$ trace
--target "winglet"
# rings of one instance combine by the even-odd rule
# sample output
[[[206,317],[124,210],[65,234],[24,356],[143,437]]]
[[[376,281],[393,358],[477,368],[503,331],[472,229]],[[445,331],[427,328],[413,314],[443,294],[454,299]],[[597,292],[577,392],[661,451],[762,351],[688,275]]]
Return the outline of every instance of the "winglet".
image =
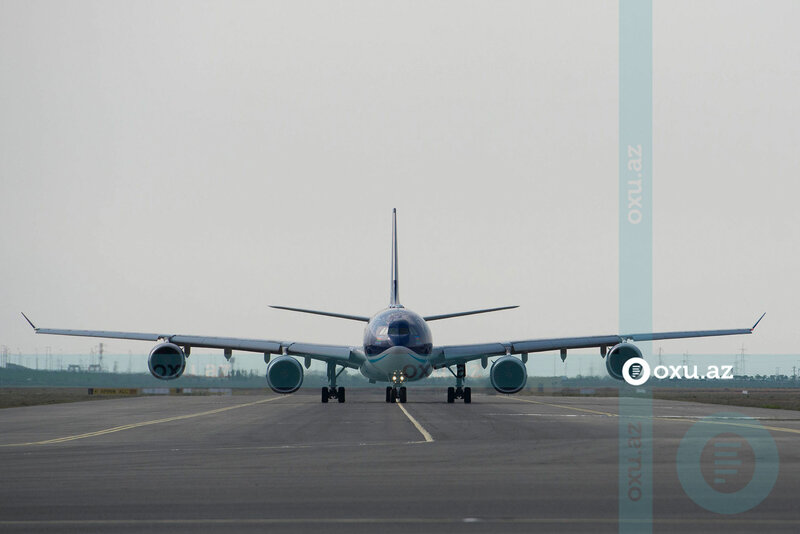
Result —
[[[22,312],[21,313],[22,315],[25,319],[30,325],[34,330],[34,331],[38,330],[38,329],[26,315]]]
[[[766,314],[766,312],[764,312],[761,316],[756,322],[751,329],[751,332],[755,330],[756,327],[760,322]]]

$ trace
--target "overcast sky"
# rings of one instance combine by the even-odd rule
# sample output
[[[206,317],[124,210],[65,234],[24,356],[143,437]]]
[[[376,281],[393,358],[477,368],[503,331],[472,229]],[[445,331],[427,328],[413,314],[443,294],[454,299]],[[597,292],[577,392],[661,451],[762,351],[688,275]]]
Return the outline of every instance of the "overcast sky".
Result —
[[[617,1],[429,2],[46,2],[1,0],[0,15],[0,343],[13,352],[86,353],[96,340],[35,336],[18,314],[23,309],[39,326],[205,334],[359,345],[364,324],[269,309],[270,303],[369,315],[388,304],[391,208],[398,208],[401,302],[422,315],[519,303],[518,310],[433,323],[435,344],[613,333],[618,331],[618,12]],[[663,342],[664,352],[734,353],[744,344],[748,353],[799,353],[800,180],[800,2],[726,1],[654,2],[653,328],[658,330],[749,327],[763,310],[769,313],[754,336]],[[150,344],[108,340],[107,352],[143,354]]]

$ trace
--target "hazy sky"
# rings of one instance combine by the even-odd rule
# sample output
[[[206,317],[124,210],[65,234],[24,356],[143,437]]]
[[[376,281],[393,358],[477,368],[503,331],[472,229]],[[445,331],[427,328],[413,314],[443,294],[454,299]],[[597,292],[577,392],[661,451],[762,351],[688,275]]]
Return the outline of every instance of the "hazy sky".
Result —
[[[87,352],[96,340],[35,336],[18,313],[24,309],[40,326],[207,334],[359,345],[364,324],[268,309],[270,303],[369,315],[388,303],[391,208],[398,208],[401,302],[423,315],[517,303],[519,310],[433,323],[435,344],[613,333],[618,331],[618,13],[616,1],[426,2],[45,2],[1,0],[0,9],[0,343],[13,351]],[[664,352],[732,353],[745,344],[748,353],[797,353],[800,346],[800,211],[797,207],[800,175],[800,2],[726,1],[654,2],[654,328],[659,330],[748,327],[763,310],[769,313],[754,337],[663,342]],[[110,353],[147,353],[150,344],[108,340]]]

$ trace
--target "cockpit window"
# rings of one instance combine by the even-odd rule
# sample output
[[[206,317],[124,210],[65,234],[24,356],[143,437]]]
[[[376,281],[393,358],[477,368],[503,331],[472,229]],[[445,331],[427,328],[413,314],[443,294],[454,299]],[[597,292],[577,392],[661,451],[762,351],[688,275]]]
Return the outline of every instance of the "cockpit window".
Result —
[[[404,321],[397,321],[389,324],[388,334],[391,336],[409,336],[410,332],[409,324]]]
[[[430,331],[422,317],[406,309],[389,308],[381,312],[371,319],[364,333],[364,348],[367,356],[377,355],[394,346],[401,346],[409,348],[421,355],[429,355],[432,350],[432,344]]]

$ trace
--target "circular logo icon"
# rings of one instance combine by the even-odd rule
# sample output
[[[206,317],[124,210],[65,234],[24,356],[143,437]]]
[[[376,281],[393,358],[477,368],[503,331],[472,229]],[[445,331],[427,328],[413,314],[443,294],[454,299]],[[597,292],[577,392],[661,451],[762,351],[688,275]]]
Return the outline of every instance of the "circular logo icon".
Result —
[[[710,511],[721,514],[734,514],[744,512],[758,505],[771,491],[777,479],[779,462],[776,444],[769,432],[755,419],[733,412],[722,412],[701,419],[692,425],[681,441],[676,458],[678,477],[685,492],[695,503]]]
[[[650,366],[643,358],[635,357],[627,360],[624,364],[622,370],[623,377],[626,383],[633,386],[639,386],[645,383],[649,379],[650,373]]]

